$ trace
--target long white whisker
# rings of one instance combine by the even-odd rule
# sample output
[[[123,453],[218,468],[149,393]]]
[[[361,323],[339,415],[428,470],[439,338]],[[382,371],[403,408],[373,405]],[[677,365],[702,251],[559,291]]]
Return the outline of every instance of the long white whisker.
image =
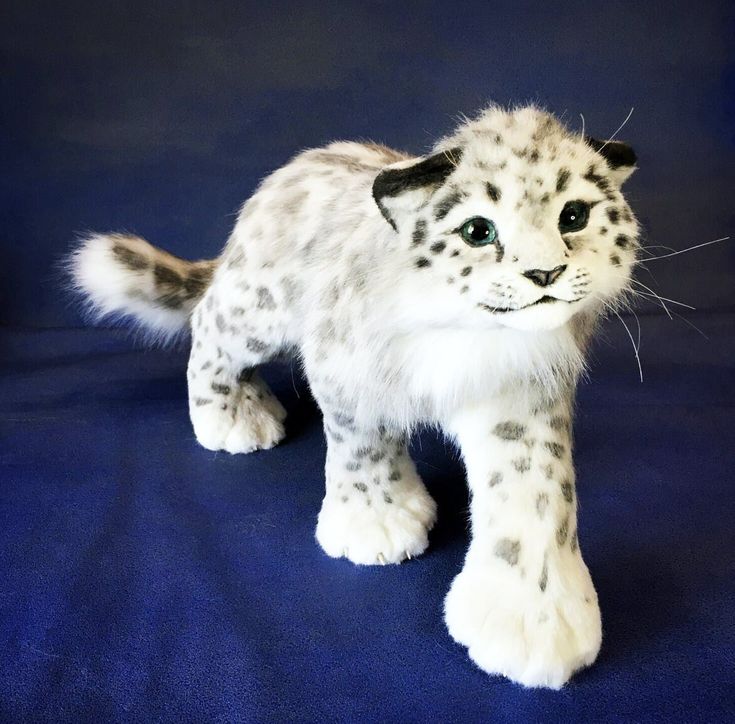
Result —
[[[731,236],[727,236],[690,247],[667,254],[649,258],[635,262],[638,263],[647,263],[651,261],[662,259],[674,256],[694,250],[717,243],[729,240]]]
[[[710,339],[704,332],[691,322],[682,315],[674,311],[674,315],[676,316],[701,335],[705,340],[709,341]]]
[[[582,128],[581,133],[582,137],[584,137],[585,131],[585,119],[583,114],[581,113],[579,114],[582,122]]]
[[[651,290],[643,284],[637,280],[631,280],[634,282],[639,284],[645,288],[649,290],[650,294],[654,296],[658,299],[692,310],[697,310],[694,306],[661,296]]]
[[[633,347],[639,371],[640,381],[643,382],[643,375],[639,352],[632,334],[626,323],[614,307],[598,296],[597,299],[602,302],[604,306],[612,312],[619,320],[624,327]]]
[[[619,132],[626,124],[632,115],[634,110],[632,106],[625,120],[622,123],[616,130],[603,144],[600,149],[601,150],[609,143],[612,141]]]
[[[637,284],[647,290],[651,294],[647,294],[646,292],[637,291],[638,294],[642,296],[652,296],[656,298],[659,302],[671,320],[673,319],[671,314],[662,297],[661,297],[650,288],[641,282],[631,279],[631,283]]]
[[[662,245],[647,245],[645,246],[639,246],[640,250],[648,253],[652,253],[648,250],[655,248],[664,249],[672,252],[677,251],[673,248],[668,246]]]
[[[613,308],[610,309],[616,315],[623,325],[627,333],[634,348],[635,356],[638,366],[639,371],[640,381],[643,382],[643,376],[642,367],[640,359],[639,352],[629,328],[623,319],[617,311]]]

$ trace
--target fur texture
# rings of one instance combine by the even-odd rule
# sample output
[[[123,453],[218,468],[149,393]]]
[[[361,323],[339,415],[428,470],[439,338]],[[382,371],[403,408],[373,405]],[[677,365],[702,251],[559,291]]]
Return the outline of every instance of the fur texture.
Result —
[[[75,282],[101,314],[125,313],[167,336],[190,324],[193,344],[188,369],[190,415],[198,441],[208,449],[236,453],[271,447],[283,437],[285,412],[256,371],[262,363],[288,352],[298,355],[323,414],[327,440],[326,493],[315,536],[327,554],[363,564],[395,563],[424,551],[437,512],[406,451],[406,436],[415,425],[436,425],[457,441],[463,454],[472,495],[472,539],[465,563],[447,596],[445,613],[449,630],[481,668],[529,686],[560,687],[574,671],[595,659],[602,636],[597,598],[578,545],[571,431],[573,391],[596,318],[625,291],[637,249],[637,224],[619,189],[636,160],[627,144],[593,141],[570,132],[551,116],[531,106],[513,111],[491,108],[463,124],[425,157],[415,158],[376,144],[340,142],[304,152],[266,178],[242,209],[232,234],[218,261],[188,263],[156,250],[138,237],[97,234],[84,240],[71,261]]]

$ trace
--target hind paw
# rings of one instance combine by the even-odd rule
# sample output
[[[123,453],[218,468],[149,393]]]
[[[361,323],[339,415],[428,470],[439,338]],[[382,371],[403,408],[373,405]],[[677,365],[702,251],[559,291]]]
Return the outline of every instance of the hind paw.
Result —
[[[235,405],[213,401],[198,405],[196,397],[192,402],[192,422],[197,440],[204,447],[212,451],[223,450],[232,454],[251,452],[260,449],[270,449],[283,439],[285,433],[283,423],[286,416],[285,410],[273,395],[262,400],[242,399]]]

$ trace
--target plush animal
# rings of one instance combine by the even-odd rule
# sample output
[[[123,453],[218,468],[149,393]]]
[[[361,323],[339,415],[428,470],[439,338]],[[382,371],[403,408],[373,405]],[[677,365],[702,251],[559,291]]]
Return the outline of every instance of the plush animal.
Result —
[[[437,511],[407,452],[407,435],[419,425],[436,426],[460,446],[471,492],[471,541],[465,562],[446,596],[445,615],[449,631],[482,669],[530,686],[560,687],[575,670],[594,661],[602,639],[597,596],[579,547],[572,447],[572,413],[575,383],[584,366],[585,349],[596,322],[626,292],[637,251],[637,223],[620,190],[637,161],[631,147],[618,141],[601,142],[568,130],[549,114],[531,106],[509,111],[494,106],[462,124],[425,156],[416,157],[373,143],[339,142],[303,152],[264,180],[243,207],[220,258],[188,263],[127,234],[93,234],[82,240],[71,260],[75,283],[100,315],[125,314],[164,336],[191,328],[191,354],[187,370],[190,416],[197,439],[205,448],[243,454],[274,446],[283,438],[285,411],[258,372],[260,365],[286,353],[297,355],[323,415],[327,441],[326,490],[315,538],[327,554],[362,564],[398,563],[424,552]]]

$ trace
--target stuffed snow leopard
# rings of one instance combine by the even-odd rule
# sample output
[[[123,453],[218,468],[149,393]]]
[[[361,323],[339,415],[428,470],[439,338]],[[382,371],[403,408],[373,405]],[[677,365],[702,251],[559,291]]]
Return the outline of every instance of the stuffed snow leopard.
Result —
[[[326,491],[315,535],[325,553],[361,564],[396,563],[424,552],[437,511],[406,450],[406,433],[421,423],[439,426],[461,447],[471,491],[472,538],[465,563],[446,597],[445,614],[449,631],[481,668],[529,686],[560,687],[575,670],[594,661],[602,640],[598,600],[578,545],[571,426],[574,386],[596,318],[626,290],[637,249],[637,224],[619,188],[634,168],[635,154],[625,143],[596,141],[570,132],[551,116],[531,106],[510,112],[493,107],[440,141],[430,155],[416,158],[373,143],[341,142],[306,151],[266,178],[243,207],[222,255],[215,261],[186,262],[152,247],[142,239],[122,234],[93,235],[83,240],[71,260],[75,282],[99,313],[124,313],[164,335],[191,326],[192,343],[188,377],[190,415],[197,439],[206,449],[242,453],[273,447],[283,438],[285,411],[258,373],[259,366],[287,350],[298,354],[323,416],[327,442]]]

